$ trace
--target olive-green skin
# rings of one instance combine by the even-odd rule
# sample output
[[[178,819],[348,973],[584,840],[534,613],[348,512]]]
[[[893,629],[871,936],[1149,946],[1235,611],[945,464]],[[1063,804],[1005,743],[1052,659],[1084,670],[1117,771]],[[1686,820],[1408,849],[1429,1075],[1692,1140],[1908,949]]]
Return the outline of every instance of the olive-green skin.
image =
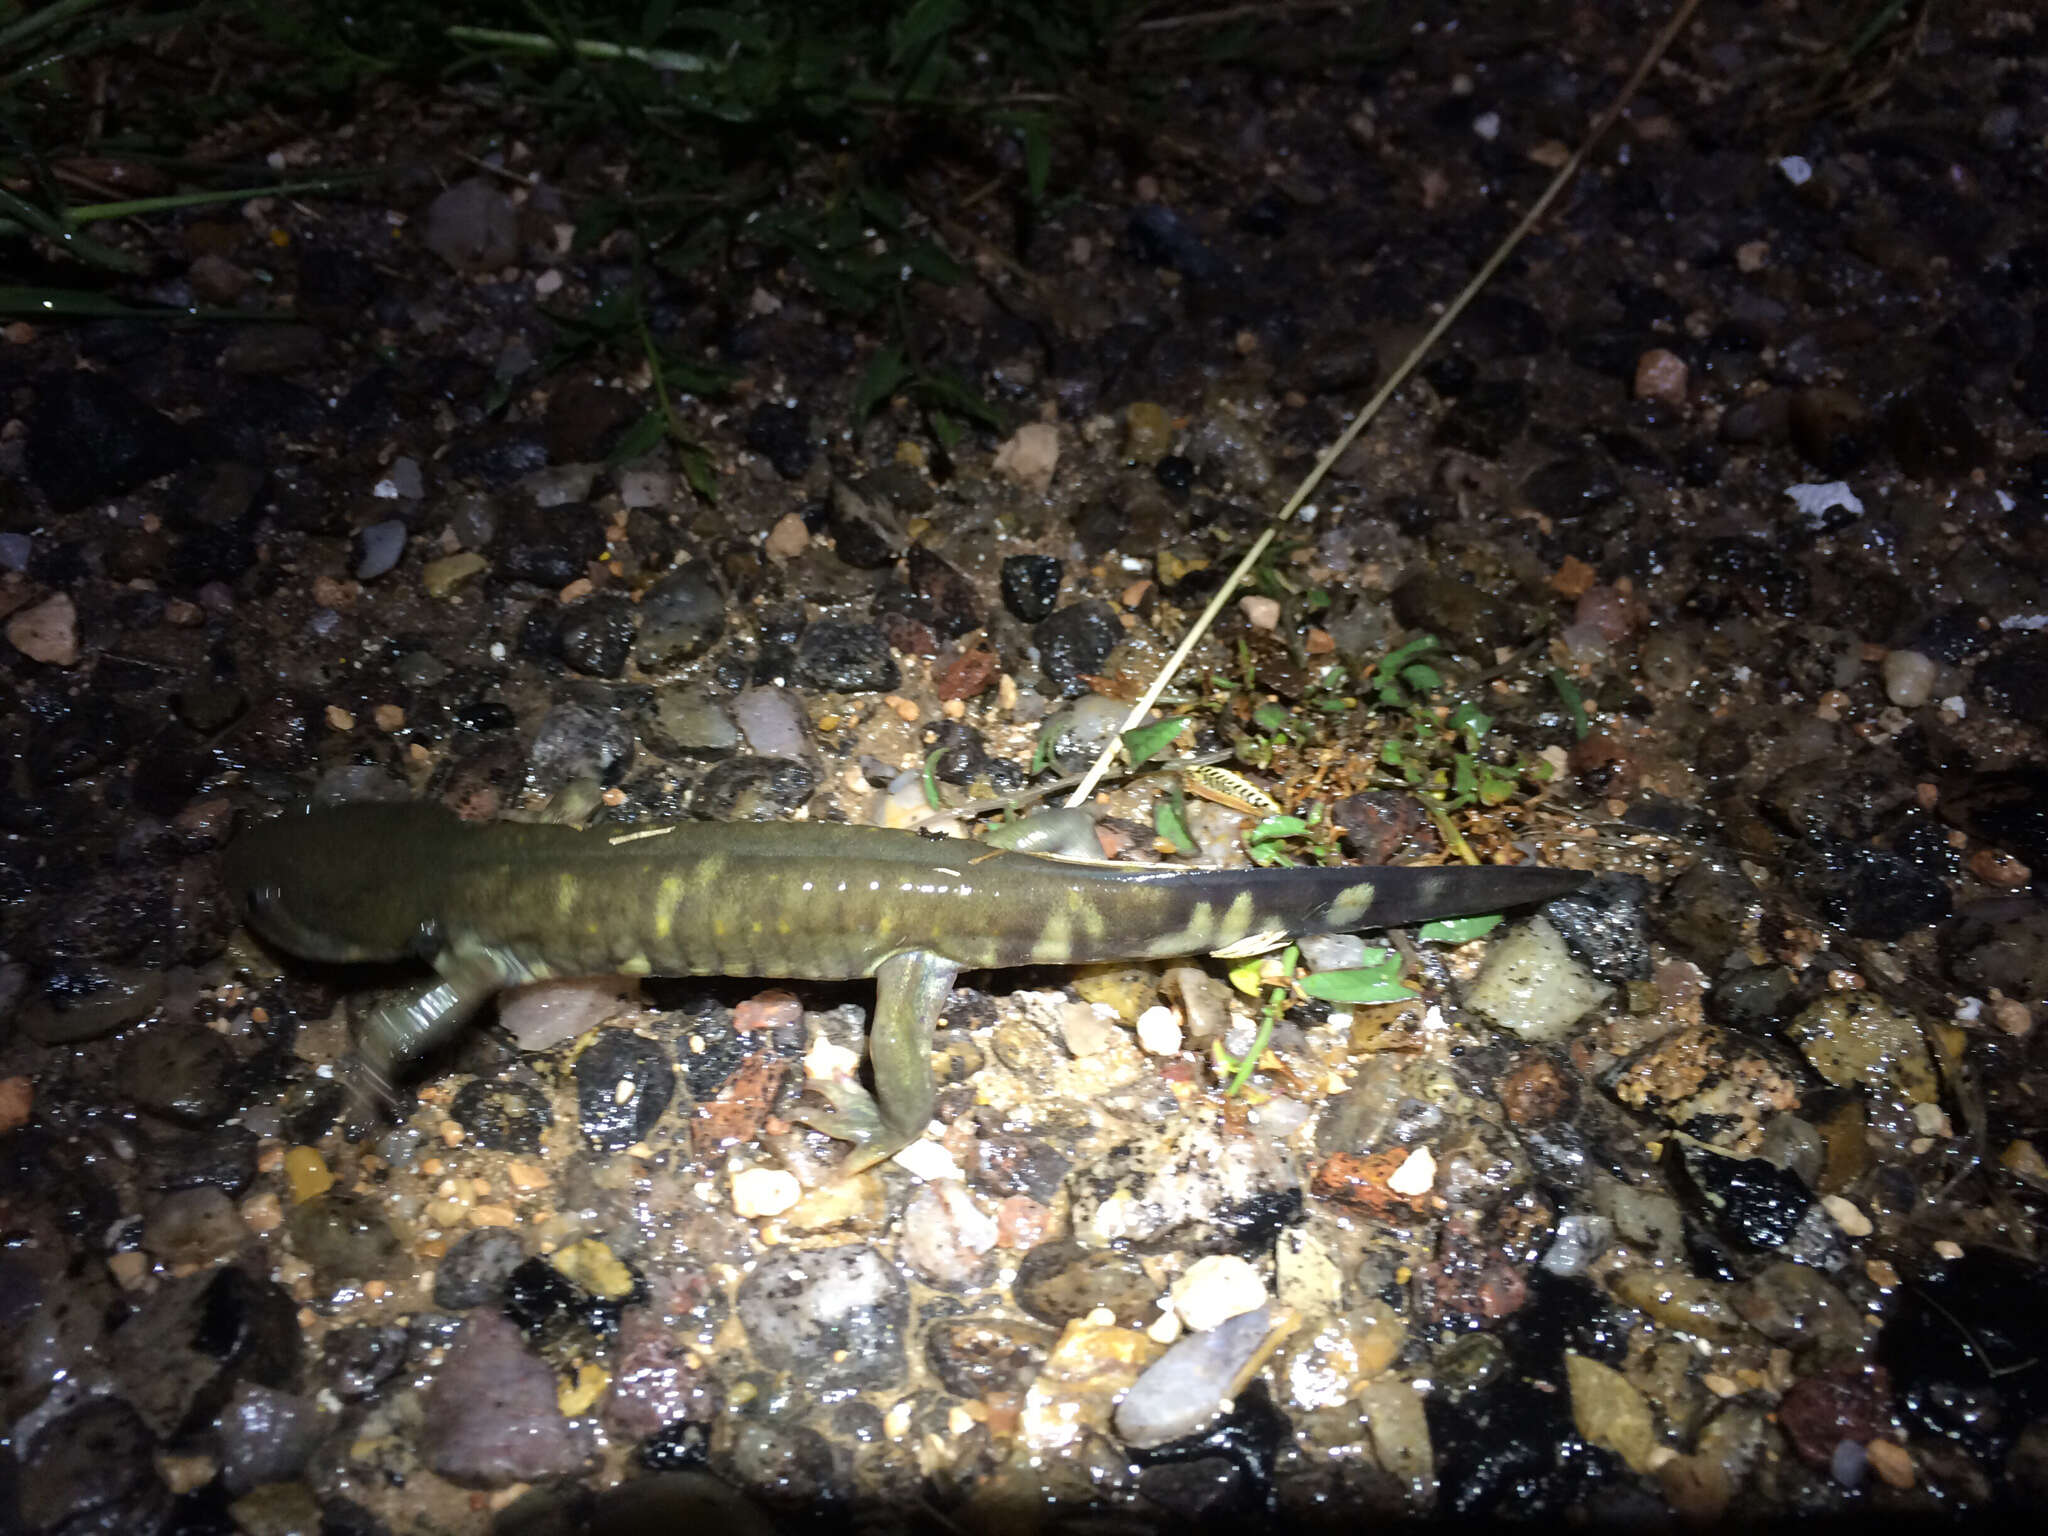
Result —
[[[929,1035],[959,970],[1207,954],[1283,937],[1401,925],[1547,900],[1578,888],[1583,875],[1535,867],[1210,870],[1066,860],[906,832],[809,823],[664,822],[584,828],[535,823],[468,824],[434,804],[355,804],[283,816],[245,832],[228,851],[227,879],[251,926],[268,941],[308,959],[338,962],[420,960],[432,963],[442,979],[375,1011],[362,1029],[357,1048],[377,1081],[459,1025],[501,986],[543,977],[609,973],[847,979],[875,976],[882,984],[871,1044],[881,1125],[858,1124],[862,1106],[845,1103],[824,1128],[861,1143],[848,1166],[871,1166],[922,1134],[930,1117]]]

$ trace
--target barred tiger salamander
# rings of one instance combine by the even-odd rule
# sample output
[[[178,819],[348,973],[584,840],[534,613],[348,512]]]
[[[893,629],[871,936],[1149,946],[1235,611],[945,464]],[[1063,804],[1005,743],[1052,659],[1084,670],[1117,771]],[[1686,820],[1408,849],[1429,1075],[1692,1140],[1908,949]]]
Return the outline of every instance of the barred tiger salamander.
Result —
[[[307,959],[330,962],[428,961],[438,976],[375,1007],[357,1033],[357,1070],[380,1089],[410,1059],[447,1038],[501,988],[535,979],[589,974],[758,976],[826,980],[874,977],[879,985],[869,1048],[876,1095],[845,1094],[806,1122],[853,1144],[849,1172],[883,1162],[924,1133],[935,1106],[930,1054],[935,1024],[958,972],[973,969],[1254,952],[1303,935],[1402,925],[1544,901],[1577,889],[1583,875],[1540,867],[1205,869],[1070,860],[905,832],[824,824],[667,822],[583,828],[535,823],[470,824],[436,805],[367,803],[290,814],[245,831],[229,849],[226,878],[251,927],[269,942]]]

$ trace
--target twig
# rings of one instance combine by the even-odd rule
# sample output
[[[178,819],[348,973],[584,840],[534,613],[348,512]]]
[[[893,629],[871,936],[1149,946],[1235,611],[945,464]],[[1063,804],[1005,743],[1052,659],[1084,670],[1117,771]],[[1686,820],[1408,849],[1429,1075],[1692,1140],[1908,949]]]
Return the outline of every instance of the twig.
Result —
[[[1530,209],[1330,447],[1322,455],[1219,588],[1198,619],[1127,716],[1121,730],[1137,728],[1249,572],[1332,467],[1554,203],[1699,6],[1699,0],[1685,0],[1658,35],[1626,82]],[[1092,794],[1119,746],[1119,737],[1112,737],[1067,804],[1078,807]]]

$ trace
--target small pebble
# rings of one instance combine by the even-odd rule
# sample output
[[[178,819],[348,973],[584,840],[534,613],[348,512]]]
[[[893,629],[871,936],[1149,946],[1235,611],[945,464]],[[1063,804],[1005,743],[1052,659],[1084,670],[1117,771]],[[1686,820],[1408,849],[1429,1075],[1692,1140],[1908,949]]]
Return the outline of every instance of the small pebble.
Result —
[[[1883,663],[1883,680],[1888,700],[1901,708],[1919,708],[1931,699],[1937,671],[1934,661],[1921,653],[1909,650],[1892,650],[1886,654]]]
[[[781,560],[790,560],[803,553],[810,543],[810,533],[803,517],[797,513],[788,513],[775,523],[767,538],[765,548],[770,557]]]
[[[429,596],[446,599],[489,569],[489,561],[482,555],[473,551],[464,551],[428,562],[422,569],[422,584]]]
[[[1141,1013],[1136,1023],[1137,1038],[1142,1049],[1154,1056],[1174,1056],[1182,1049],[1183,1035],[1179,1021],[1171,1009],[1156,1004]]]
[[[1433,1187],[1436,1171],[1436,1161],[1428,1148],[1416,1148],[1387,1179],[1387,1187],[1393,1193],[1412,1198],[1426,1193]]]
[[[70,596],[60,593],[14,615],[6,624],[6,636],[12,647],[30,659],[47,665],[66,667],[74,665],[79,658],[75,609]]]
[[[802,1189],[795,1176],[784,1170],[756,1167],[742,1170],[732,1176],[732,1204],[737,1215],[750,1218],[778,1215],[791,1209],[801,1197]]]
[[[390,519],[365,527],[359,535],[360,553],[355,572],[356,579],[363,581],[373,580],[387,573],[397,565],[404,552],[408,531],[405,523],[398,519]]]
[[[1668,349],[1654,348],[1643,352],[1638,359],[1634,379],[1634,394],[1637,399],[1655,399],[1677,407],[1686,404],[1689,377],[1686,362]]]
[[[323,1194],[333,1186],[335,1180],[320,1152],[313,1147],[300,1145],[288,1148],[284,1154],[283,1165],[292,1200],[296,1204]]]
[[[1864,1447],[1864,1455],[1869,1466],[1885,1484],[1897,1490],[1913,1487],[1915,1480],[1915,1469],[1910,1453],[1905,1447],[1887,1439],[1874,1439]]]
[[[1870,1220],[1854,1203],[1839,1195],[1822,1196],[1821,1204],[1840,1230],[1849,1237],[1858,1238],[1870,1235],[1874,1229]]]
[[[1058,429],[1049,423],[1026,423],[999,447],[992,465],[997,473],[1038,494],[1045,494],[1060,456]]]
[[[1244,1258],[1234,1255],[1211,1255],[1197,1260],[1171,1288],[1172,1306],[1188,1329],[1195,1332],[1206,1332],[1233,1318],[1256,1310],[1267,1302],[1266,1288],[1256,1269]]]
[[[1062,1038],[1070,1053],[1078,1058],[1096,1055],[1110,1047],[1117,1033],[1116,1027],[1101,1017],[1094,1005],[1086,1003],[1075,1003],[1064,1006],[1061,1015]]]
[[[1239,606],[1247,621],[1253,628],[1270,631],[1277,627],[1282,608],[1277,600],[1267,596],[1254,594],[1240,598]]]

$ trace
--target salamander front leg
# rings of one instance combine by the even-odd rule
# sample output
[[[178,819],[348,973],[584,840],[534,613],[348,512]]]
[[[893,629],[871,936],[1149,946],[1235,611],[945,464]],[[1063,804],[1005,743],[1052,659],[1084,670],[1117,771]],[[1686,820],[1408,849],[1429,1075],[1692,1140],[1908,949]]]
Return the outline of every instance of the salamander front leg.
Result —
[[[889,958],[877,969],[878,994],[868,1049],[876,1086],[872,1103],[843,1090],[832,1095],[834,1111],[803,1116],[804,1122],[827,1134],[856,1143],[840,1168],[849,1176],[886,1161],[923,1135],[932,1117],[936,1095],[930,1060],[935,1028],[960,967],[931,951],[912,951]]]
[[[410,1061],[452,1038],[493,995],[514,979],[512,966],[490,951],[444,952],[435,962],[441,978],[390,995],[365,1016],[354,1033],[354,1049],[339,1071],[346,1092],[347,1133],[354,1138],[388,1117],[395,1098],[393,1085],[399,1071]]]

